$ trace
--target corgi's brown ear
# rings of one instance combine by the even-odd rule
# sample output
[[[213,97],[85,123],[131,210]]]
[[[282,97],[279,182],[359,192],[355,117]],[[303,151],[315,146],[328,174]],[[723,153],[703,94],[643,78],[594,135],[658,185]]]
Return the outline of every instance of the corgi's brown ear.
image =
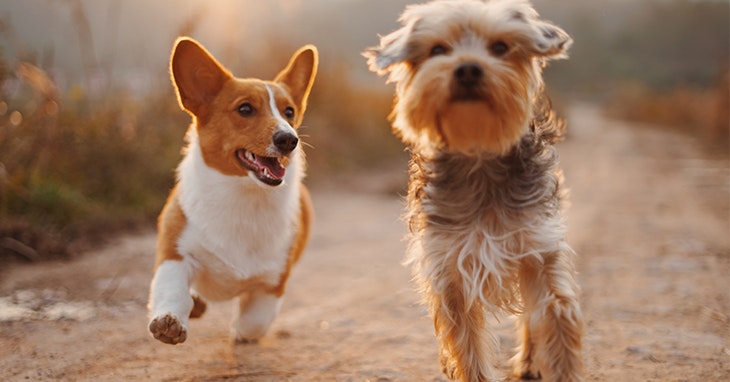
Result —
[[[226,81],[232,77],[231,73],[218,63],[208,51],[196,41],[190,38],[182,37],[177,40],[173,49],[170,62],[170,70],[172,78],[181,107],[197,117],[204,117],[207,113],[208,105],[221,89]]]
[[[299,109],[296,124],[299,124],[306,108],[308,97],[314,82],[316,76],[318,65],[318,52],[316,47],[312,45],[305,45],[294,53],[285,69],[280,72],[275,78],[274,81],[283,85],[286,87]]]

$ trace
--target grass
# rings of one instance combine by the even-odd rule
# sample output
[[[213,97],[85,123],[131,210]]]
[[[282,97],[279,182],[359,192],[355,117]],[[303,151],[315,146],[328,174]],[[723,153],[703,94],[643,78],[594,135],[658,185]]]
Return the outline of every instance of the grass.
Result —
[[[63,95],[42,69],[26,63],[15,71],[17,79],[7,73],[0,80],[21,81],[14,94],[0,94],[0,259],[23,258],[30,260],[67,257],[84,247],[131,227],[152,226],[174,182],[174,170],[181,158],[180,152],[185,132],[190,123],[189,115],[180,110],[170,85],[140,99],[112,89],[101,94],[89,94],[77,86]],[[310,182],[333,177],[343,172],[384,165],[394,158],[402,158],[402,145],[390,132],[386,118],[392,99],[389,89],[366,91],[352,83],[344,66],[323,67],[310,97],[310,106],[301,131],[309,163]],[[284,64],[289,57],[280,60]]]
[[[711,149],[725,151],[730,150],[730,116],[729,112],[730,102],[730,71],[718,76],[713,87],[679,86],[671,89],[659,90],[653,89],[640,83],[627,83],[619,87],[606,106],[609,116],[670,128],[697,136],[703,140]]]
[[[75,244],[97,240],[137,225],[152,226],[173,182],[185,131],[190,122],[190,117],[179,109],[163,68],[157,68],[161,78],[156,91],[139,98],[114,88],[92,92],[80,86],[59,90],[39,62],[53,68],[53,54],[26,53],[10,62],[0,59],[0,259],[64,257],[77,252]],[[727,149],[729,131],[730,79],[726,76],[710,83],[719,65],[728,66],[727,2],[695,2],[679,1],[651,2],[637,8],[637,17],[606,19],[604,12],[572,11],[574,4],[564,0],[565,27],[575,38],[570,60],[553,64],[547,73],[551,89],[576,94],[590,94],[603,102],[607,93],[610,115],[685,130]],[[381,168],[404,161],[403,145],[392,135],[386,119],[392,104],[392,89],[382,85],[384,80],[371,75],[372,87],[353,81],[351,64],[340,58],[323,58],[301,132],[309,164],[309,183],[334,178],[343,173]],[[292,31],[258,31],[273,42],[232,72],[271,78],[277,73],[250,73],[247,69],[278,70],[298,47],[284,43]],[[85,71],[105,69],[94,59],[90,22],[82,7],[77,7],[72,21],[77,29]],[[178,29],[175,34],[194,35],[201,19],[195,11]],[[7,18],[0,21],[0,37],[22,47]],[[242,57],[237,51],[217,52],[222,57]],[[340,48],[322,45],[322,55]],[[615,86],[629,79],[636,80],[628,85]],[[90,79],[90,71],[81,75]],[[363,66],[362,57],[356,65]]]
[[[64,256],[68,254],[68,244],[80,238],[95,239],[104,237],[106,232],[136,224],[153,222],[173,180],[173,170],[179,158],[179,151],[188,118],[178,111],[174,98],[159,94],[138,100],[119,94],[111,93],[93,97],[76,93],[73,97],[44,92],[31,82],[25,81],[30,87],[13,98],[4,95],[0,110],[0,166],[0,236],[5,243],[22,244],[43,256]],[[17,252],[0,244],[0,253]]]

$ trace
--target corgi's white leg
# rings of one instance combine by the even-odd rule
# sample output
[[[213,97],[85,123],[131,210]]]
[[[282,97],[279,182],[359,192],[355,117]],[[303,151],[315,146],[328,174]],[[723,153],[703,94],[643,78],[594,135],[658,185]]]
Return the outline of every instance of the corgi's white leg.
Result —
[[[182,343],[186,340],[188,327],[188,318],[194,304],[189,289],[191,270],[189,264],[184,261],[167,260],[160,264],[155,273],[151,286],[149,308],[151,319],[148,328],[149,332],[157,339],[165,343],[172,344]]]
[[[253,292],[239,296],[239,302],[234,306],[234,316],[231,328],[231,335],[236,341],[248,343],[255,342],[265,335],[271,324],[278,314],[282,302],[282,298],[270,293],[258,292]]]

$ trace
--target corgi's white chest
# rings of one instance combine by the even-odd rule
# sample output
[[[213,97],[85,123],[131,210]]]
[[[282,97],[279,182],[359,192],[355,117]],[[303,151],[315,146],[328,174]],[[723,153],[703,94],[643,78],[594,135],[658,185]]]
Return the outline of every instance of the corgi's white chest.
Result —
[[[189,135],[190,143],[187,154],[178,168],[180,204],[187,218],[186,226],[178,242],[179,252],[199,268],[214,276],[209,278],[231,285],[255,278],[275,284],[286,264],[289,249],[294,238],[299,209],[299,183],[302,171],[299,149],[293,153],[283,184],[276,187],[264,185],[250,177],[226,176],[206,165],[193,131]]]

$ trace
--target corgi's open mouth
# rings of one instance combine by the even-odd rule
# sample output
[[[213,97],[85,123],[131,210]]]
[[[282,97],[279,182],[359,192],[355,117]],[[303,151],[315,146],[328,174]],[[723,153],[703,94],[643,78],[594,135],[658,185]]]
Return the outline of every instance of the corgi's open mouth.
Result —
[[[262,182],[272,186],[276,186],[282,183],[286,170],[281,164],[279,158],[273,157],[258,156],[244,149],[238,149],[236,152],[236,156],[243,167],[250,171]]]

